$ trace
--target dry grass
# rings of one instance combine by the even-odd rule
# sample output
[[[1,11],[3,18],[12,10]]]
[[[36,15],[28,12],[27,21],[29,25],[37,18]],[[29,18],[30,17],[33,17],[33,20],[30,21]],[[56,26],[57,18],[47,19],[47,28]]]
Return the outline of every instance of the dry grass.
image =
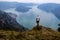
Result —
[[[38,28],[41,30],[39,30],[35,27],[31,30],[26,31],[22,32],[10,31],[8,31],[0,30],[0,39],[3,40],[1,39],[6,40],[60,40],[60,32],[55,31],[51,29],[45,28],[40,28],[41,26]]]

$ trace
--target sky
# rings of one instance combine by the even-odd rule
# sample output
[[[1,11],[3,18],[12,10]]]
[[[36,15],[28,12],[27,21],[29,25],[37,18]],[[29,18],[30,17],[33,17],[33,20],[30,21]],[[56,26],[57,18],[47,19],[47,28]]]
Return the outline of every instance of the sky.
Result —
[[[19,2],[30,3],[28,2],[35,3],[59,3],[60,5],[60,0],[0,0],[0,1],[4,1],[13,2]]]

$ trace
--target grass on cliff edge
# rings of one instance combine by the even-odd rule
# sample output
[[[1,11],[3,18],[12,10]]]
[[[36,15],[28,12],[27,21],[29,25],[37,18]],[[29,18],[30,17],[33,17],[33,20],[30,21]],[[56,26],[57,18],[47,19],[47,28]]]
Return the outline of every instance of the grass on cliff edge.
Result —
[[[10,31],[0,30],[0,39],[3,38],[1,39],[8,40],[60,40],[60,32],[52,30],[52,29],[41,26],[38,27],[36,26],[31,30],[24,31],[22,32]]]

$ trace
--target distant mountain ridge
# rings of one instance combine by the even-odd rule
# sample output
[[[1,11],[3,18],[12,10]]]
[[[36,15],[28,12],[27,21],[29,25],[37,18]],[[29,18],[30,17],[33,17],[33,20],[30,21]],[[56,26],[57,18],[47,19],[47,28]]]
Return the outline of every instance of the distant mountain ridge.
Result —
[[[40,9],[46,12],[48,12],[53,13],[56,17],[60,19],[60,10],[59,12],[60,8],[60,4],[52,3],[45,3],[47,4],[42,4],[38,6],[38,9]]]
[[[32,8],[22,5],[24,6],[21,5],[19,6],[15,9],[15,10],[19,12],[28,12],[30,8],[31,9]]]
[[[9,14],[8,16],[8,13],[1,11],[0,12],[0,29],[5,30],[11,30],[20,31],[24,31],[28,29],[26,28],[21,25],[17,23],[16,19],[12,18]]]
[[[15,10],[19,12],[25,12],[30,11],[28,10],[32,8],[30,7],[26,7],[29,6],[33,6],[37,4],[31,3],[24,3],[12,2],[0,2],[0,10],[5,10],[11,8],[17,8]]]
[[[16,7],[17,3],[13,2],[0,2],[0,10],[5,10],[11,8]]]

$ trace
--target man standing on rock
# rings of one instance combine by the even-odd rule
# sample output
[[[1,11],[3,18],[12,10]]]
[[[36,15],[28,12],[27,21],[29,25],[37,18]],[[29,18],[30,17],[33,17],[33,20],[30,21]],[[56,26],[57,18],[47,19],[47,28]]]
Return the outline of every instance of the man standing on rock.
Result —
[[[36,20],[37,26],[39,26],[40,19],[39,15],[37,15]]]

